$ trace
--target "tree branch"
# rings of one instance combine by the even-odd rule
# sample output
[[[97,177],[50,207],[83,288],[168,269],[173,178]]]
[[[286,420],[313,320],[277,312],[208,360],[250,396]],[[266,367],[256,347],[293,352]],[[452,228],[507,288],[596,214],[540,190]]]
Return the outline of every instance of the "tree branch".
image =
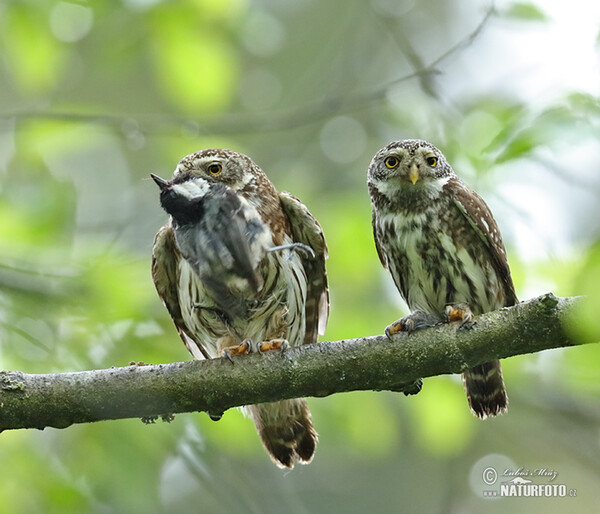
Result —
[[[307,396],[321,397],[340,392],[359,390],[385,390],[402,391],[418,378],[454,373],[495,358],[503,358],[555,348],[595,342],[591,341],[573,341],[564,330],[565,323],[582,300],[576,297],[559,298],[549,294],[477,317],[473,330],[458,330],[455,322],[408,334],[400,334],[390,341],[384,335],[295,347],[285,351],[234,357],[234,365],[226,359],[116,368],[102,370],[49,374],[27,374],[19,372],[0,371],[0,430],[24,428],[65,427],[77,423],[195,411],[223,412],[230,407]]]

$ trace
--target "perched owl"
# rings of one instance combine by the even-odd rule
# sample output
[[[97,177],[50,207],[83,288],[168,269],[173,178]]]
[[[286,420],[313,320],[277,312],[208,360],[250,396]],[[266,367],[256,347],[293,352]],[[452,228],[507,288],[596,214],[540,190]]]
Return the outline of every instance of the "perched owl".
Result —
[[[156,288],[188,350],[196,359],[211,358],[275,349],[316,342],[319,332],[323,333],[328,318],[329,300],[325,263],[327,251],[323,233],[317,221],[298,199],[287,193],[278,193],[263,171],[247,156],[230,150],[208,149],[191,154],[180,161],[170,181],[151,175],[160,189],[161,205],[171,217],[156,235],[153,251],[152,274]],[[278,466],[292,468],[295,461],[306,464],[312,460],[318,437],[304,398],[247,406],[246,411],[253,420],[268,453]]]
[[[382,264],[391,274],[397,288],[411,310],[411,314],[387,327],[386,333],[390,336],[400,331],[409,331],[446,320],[462,320],[462,326],[470,326],[471,313],[478,314],[517,304],[517,300],[500,232],[490,210],[481,197],[458,178],[442,153],[430,143],[420,140],[404,140],[391,143],[376,153],[368,169],[368,184],[373,210],[372,222],[377,251]],[[468,401],[474,414],[483,419],[506,412],[508,403],[499,360],[472,367],[463,374]]]

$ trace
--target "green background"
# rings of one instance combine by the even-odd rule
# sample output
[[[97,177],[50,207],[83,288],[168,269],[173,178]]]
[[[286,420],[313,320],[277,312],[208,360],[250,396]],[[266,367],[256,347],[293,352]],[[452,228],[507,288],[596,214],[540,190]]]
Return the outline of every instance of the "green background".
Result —
[[[0,368],[35,373],[70,371],[127,365],[132,360],[159,363],[190,359],[153,288],[149,270],[153,235],[166,218],[149,172],[168,178],[180,157],[206,147],[227,147],[249,154],[267,173],[278,189],[300,196],[323,226],[328,243],[332,310],[325,341],[377,334],[406,311],[379,263],[372,240],[365,170],[374,152],[394,138],[424,137],[442,149],[461,177],[488,201],[502,230],[517,291],[522,300],[550,291],[560,296],[587,294],[591,299],[572,324],[573,334],[600,335],[600,200],[598,66],[599,10],[584,2],[569,2],[567,15],[552,4],[468,1],[238,0],[43,2],[31,0],[0,3]],[[173,422],[145,426],[138,420],[113,421],[57,430],[4,432],[0,436],[0,501],[5,512],[288,512],[503,512],[516,506],[535,512],[593,511],[600,498],[600,345],[509,358],[502,363],[511,404],[508,415],[481,423],[470,415],[459,376],[428,378],[418,397],[368,391],[308,400],[321,439],[314,463],[283,472],[270,463],[250,422],[234,409],[215,424],[204,414],[178,414]],[[555,470],[555,482],[577,490],[577,498],[482,499],[484,468]]]

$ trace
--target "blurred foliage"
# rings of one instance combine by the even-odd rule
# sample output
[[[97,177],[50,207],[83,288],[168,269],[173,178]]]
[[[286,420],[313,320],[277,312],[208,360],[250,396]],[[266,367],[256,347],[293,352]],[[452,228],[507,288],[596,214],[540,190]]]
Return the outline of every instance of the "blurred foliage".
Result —
[[[440,146],[461,176],[487,198],[502,229],[517,290],[522,299],[552,290],[559,295],[589,295],[589,300],[569,325],[573,333],[599,338],[600,282],[599,150],[600,104],[596,91],[567,81],[577,73],[561,69],[577,58],[577,70],[598,69],[586,56],[597,55],[597,24],[588,41],[552,31],[567,18],[542,2],[427,1],[197,0],[50,1],[16,0],[0,4],[0,367],[38,373],[122,366],[130,361],[171,362],[189,358],[153,288],[149,271],[152,238],[165,219],[149,172],[167,176],[182,156],[205,147],[229,147],[250,154],[267,172],[278,188],[298,195],[322,223],[328,242],[332,311],[326,340],[376,334],[406,311],[389,279],[380,267],[372,240],[365,169],[376,150],[394,138],[423,137]],[[232,410],[216,424],[203,414],[178,415],[174,422],[145,426],[134,419],[53,430],[2,433],[0,457],[6,471],[0,485],[3,509],[18,512],[350,512],[436,511],[505,511],[507,501],[483,501],[477,465],[496,453],[519,466],[556,468],[560,481],[581,491],[576,499],[528,499],[527,509],[562,513],[567,502],[572,509],[591,511],[597,504],[600,457],[598,438],[600,349],[594,345],[509,359],[502,364],[511,402],[509,415],[482,423],[470,416],[458,376],[429,378],[418,397],[362,391],[309,401],[321,442],[314,463],[284,474],[269,462],[249,420]],[[580,35],[598,13],[590,7],[568,6],[578,14],[576,29]],[[569,46],[564,53],[544,49],[551,37]]]
[[[504,12],[505,16],[518,19],[530,21],[546,21],[548,18],[541,8],[532,3],[519,2],[515,2],[510,4]]]

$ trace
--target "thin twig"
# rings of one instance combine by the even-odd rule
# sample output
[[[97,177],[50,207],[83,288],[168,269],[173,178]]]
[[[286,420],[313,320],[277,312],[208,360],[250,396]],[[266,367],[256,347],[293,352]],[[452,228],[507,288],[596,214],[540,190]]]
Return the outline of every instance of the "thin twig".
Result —
[[[149,135],[162,135],[180,132],[184,129],[201,134],[238,134],[259,131],[265,133],[292,129],[320,121],[335,115],[355,111],[385,99],[390,89],[402,83],[416,78],[421,79],[427,76],[439,73],[437,69],[438,65],[455,53],[472,43],[479,35],[495,11],[492,4],[476,28],[464,38],[454,45],[428,65],[413,72],[391,80],[369,91],[357,92],[346,97],[328,98],[283,111],[269,113],[269,116],[243,115],[236,113],[225,113],[216,121],[205,119],[194,119],[172,116],[127,116],[104,114],[83,114],[71,112],[27,110],[22,110],[1,114],[0,119],[15,119],[19,122],[47,120],[103,125],[125,134],[133,130]]]

